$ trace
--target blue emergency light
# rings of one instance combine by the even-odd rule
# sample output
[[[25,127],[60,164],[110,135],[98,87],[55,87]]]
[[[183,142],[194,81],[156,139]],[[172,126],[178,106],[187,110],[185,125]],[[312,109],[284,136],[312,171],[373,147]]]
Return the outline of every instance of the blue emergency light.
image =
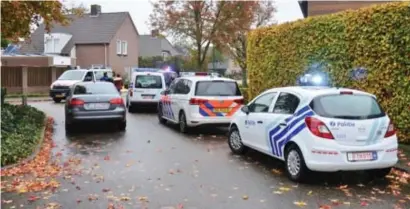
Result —
[[[310,66],[309,67],[305,73],[300,76],[297,81],[297,85],[302,86],[331,86],[331,80],[329,74],[323,69],[323,65],[321,64],[314,64]]]

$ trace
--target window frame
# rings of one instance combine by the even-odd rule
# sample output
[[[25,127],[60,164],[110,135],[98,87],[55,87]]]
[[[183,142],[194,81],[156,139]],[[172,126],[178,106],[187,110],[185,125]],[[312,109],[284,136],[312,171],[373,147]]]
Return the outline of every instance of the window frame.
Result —
[[[117,55],[121,55],[122,51],[122,44],[121,40],[117,40],[116,51]]]
[[[121,54],[124,55],[128,55],[128,42],[126,41],[122,41],[121,44]]]
[[[272,113],[273,107],[273,105],[276,100],[278,96],[278,92],[277,91],[273,91],[271,92],[267,92],[263,93],[257,97],[249,103],[247,104],[249,111],[249,113]],[[269,106],[267,112],[256,112],[251,109],[251,106],[255,104],[259,99],[265,96],[269,95],[270,94],[274,94],[274,96],[271,101]]]
[[[298,109],[301,103],[301,99],[300,96],[293,92],[285,91],[280,91],[278,95],[277,94],[277,99],[276,99],[274,104],[273,105],[272,109],[272,113],[276,114],[291,115],[295,114],[295,113]],[[278,112],[274,112],[276,105],[279,99],[282,94],[289,94],[297,98],[298,99],[298,103],[294,110],[293,109],[293,113],[286,113]]]

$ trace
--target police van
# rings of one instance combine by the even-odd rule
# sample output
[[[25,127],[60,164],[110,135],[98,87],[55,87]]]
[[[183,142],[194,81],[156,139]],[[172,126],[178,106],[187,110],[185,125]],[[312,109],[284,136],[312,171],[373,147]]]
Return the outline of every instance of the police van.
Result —
[[[296,181],[304,181],[311,171],[331,172],[342,171],[367,170],[370,175],[377,177],[384,177],[398,161],[397,154],[398,142],[395,129],[391,120],[378,103],[374,95],[361,91],[351,89],[321,86],[296,86],[292,87],[274,88],[262,93],[246,105],[235,115],[230,126],[228,144],[233,153],[242,154],[249,148],[256,150],[284,161],[287,173],[290,179]],[[316,81],[320,81],[319,77],[315,79]]]
[[[243,97],[235,80],[213,76],[206,73],[183,73],[181,77],[174,80],[168,89],[162,91],[160,101],[158,104],[158,120],[163,124],[168,121],[178,124],[180,132],[185,133],[192,127],[207,125],[221,126],[230,124],[232,116],[239,110],[243,103]]]
[[[133,68],[130,79],[130,83],[128,87],[128,93],[126,99],[126,104],[130,113],[135,112],[136,109],[143,106],[148,106],[156,107],[161,97],[160,93],[168,87],[171,81],[177,77],[177,74],[173,71],[154,68]]]

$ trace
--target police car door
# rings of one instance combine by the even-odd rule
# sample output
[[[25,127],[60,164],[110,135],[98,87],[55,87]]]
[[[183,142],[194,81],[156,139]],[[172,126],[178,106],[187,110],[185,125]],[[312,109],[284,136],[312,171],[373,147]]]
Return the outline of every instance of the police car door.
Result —
[[[178,79],[180,80],[176,83],[174,95],[173,93],[171,97],[171,101],[172,111],[173,111],[175,116],[177,116],[173,119],[177,120],[178,114],[181,109],[183,109],[184,105],[184,102],[187,102],[188,100],[187,96],[190,90],[190,88],[189,83],[187,79]],[[189,113],[185,112],[186,115]]]
[[[245,116],[244,125],[243,124],[244,129],[241,133],[243,136],[244,143],[262,152],[268,153],[269,148],[265,145],[267,144],[266,139],[266,126],[270,123],[272,115],[272,111],[274,99],[276,98],[277,94],[276,92],[268,92],[261,95],[248,105],[249,114]]]
[[[288,92],[280,92],[279,96],[275,102],[273,110],[273,115],[272,119],[270,123],[267,127],[268,134],[267,135],[267,139],[269,143],[269,150],[270,154],[274,156],[279,158],[283,158],[283,149],[286,143],[292,139],[292,137],[298,133],[298,128],[300,124],[304,123],[304,114],[307,113],[303,110],[296,111],[300,103],[300,99],[296,94]]]

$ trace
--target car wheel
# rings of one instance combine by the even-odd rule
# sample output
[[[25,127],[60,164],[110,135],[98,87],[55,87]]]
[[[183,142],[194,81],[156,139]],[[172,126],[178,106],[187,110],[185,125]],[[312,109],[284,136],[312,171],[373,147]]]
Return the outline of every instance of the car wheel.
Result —
[[[66,133],[67,135],[72,134],[75,130],[74,124],[70,123],[72,124],[66,123],[65,122],[65,127]]]
[[[53,101],[56,103],[60,103],[62,100],[63,99],[57,98],[53,98]]]
[[[390,166],[389,168],[379,169],[374,169],[365,171],[371,176],[377,179],[379,179],[383,178],[388,175],[391,171],[391,170]]]
[[[184,112],[181,112],[179,115],[179,131],[182,133],[187,133],[189,128],[188,128],[186,120],[186,116],[185,116]]]
[[[135,113],[135,108],[130,104],[128,107],[128,112],[131,113]]]
[[[304,158],[298,146],[294,144],[293,144],[286,150],[285,157],[286,171],[288,176],[290,180],[297,182],[303,182],[306,178],[308,175],[309,170],[306,165],[304,159]]]
[[[243,145],[242,141],[238,128],[234,126],[229,130],[228,143],[229,146],[231,150],[234,154],[243,154],[249,149],[244,145]]]
[[[160,104],[158,107],[158,114],[157,112],[158,119],[160,124],[164,124],[166,123],[166,119],[163,118],[162,106]]]
[[[119,130],[121,131],[125,131],[126,129],[126,121],[121,121],[118,125]]]

